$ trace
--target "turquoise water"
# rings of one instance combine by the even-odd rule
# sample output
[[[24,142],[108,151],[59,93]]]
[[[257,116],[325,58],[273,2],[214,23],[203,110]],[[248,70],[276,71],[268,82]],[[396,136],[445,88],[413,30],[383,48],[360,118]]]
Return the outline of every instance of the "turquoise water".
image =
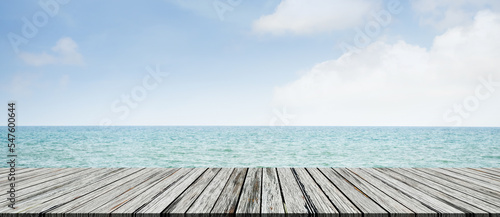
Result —
[[[18,140],[18,159],[20,167],[500,167],[500,128],[431,128],[409,127],[20,127],[17,134]]]

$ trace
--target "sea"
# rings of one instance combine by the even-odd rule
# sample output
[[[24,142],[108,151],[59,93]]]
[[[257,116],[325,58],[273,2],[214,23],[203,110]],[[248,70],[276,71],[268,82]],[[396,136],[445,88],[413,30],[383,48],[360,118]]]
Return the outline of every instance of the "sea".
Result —
[[[88,126],[62,127],[25,126],[16,128],[16,141],[17,167],[500,167],[500,128],[464,127],[309,127],[207,126],[116,126],[110,127]],[[8,155],[8,149],[6,144],[3,152]],[[4,128],[5,136],[8,128]],[[7,163],[0,166],[7,167]]]

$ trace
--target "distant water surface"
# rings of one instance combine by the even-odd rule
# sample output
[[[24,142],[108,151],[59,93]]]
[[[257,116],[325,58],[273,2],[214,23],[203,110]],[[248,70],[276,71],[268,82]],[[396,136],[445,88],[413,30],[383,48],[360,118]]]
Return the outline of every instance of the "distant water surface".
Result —
[[[19,127],[17,135],[18,139],[18,159],[20,167],[500,167],[500,128],[443,128],[421,127]]]

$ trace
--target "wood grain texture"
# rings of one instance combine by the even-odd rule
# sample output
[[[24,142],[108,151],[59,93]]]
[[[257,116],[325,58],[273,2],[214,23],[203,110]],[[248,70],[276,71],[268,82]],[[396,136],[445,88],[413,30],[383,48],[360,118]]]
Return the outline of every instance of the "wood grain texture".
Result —
[[[456,190],[461,192],[492,204],[500,208],[500,200],[498,200],[499,195],[492,195],[487,192],[479,191],[481,190],[469,188],[455,183],[442,178],[438,176],[434,176],[416,169],[404,169],[400,170],[405,170],[409,172],[418,176],[418,177],[412,176],[416,179],[424,181],[422,183],[431,184],[435,183],[447,188],[451,188],[452,190]]]
[[[275,216],[275,214],[279,214],[284,213],[283,199],[281,193],[280,185],[278,179],[276,168],[263,168],[262,183],[263,183],[262,190],[262,200],[261,211],[262,215],[267,216]]]
[[[341,191],[316,168],[308,168],[307,170],[318,185],[333,204],[339,212],[339,216],[352,217],[361,217],[362,213]]]
[[[321,189],[310,175],[305,168],[291,168],[292,172],[295,176],[304,196],[314,211],[314,215],[319,216],[338,216],[338,212],[335,207]]]
[[[413,170],[415,170],[429,175],[442,180],[446,180],[448,182],[460,185],[470,189],[472,189],[481,193],[493,196],[494,197],[500,197],[500,192],[498,192],[486,187],[476,185],[473,183],[465,180],[450,176],[447,175],[439,172],[433,169],[429,169],[417,168]]]
[[[487,180],[479,178],[475,178],[462,174],[459,172],[454,172],[446,169],[440,168],[430,168],[428,169],[433,170],[445,175],[448,176],[464,181],[469,183],[469,187],[475,188],[473,187],[478,186],[480,186],[486,188],[491,189],[491,191],[498,193],[500,193],[500,186],[495,185],[490,182]]]
[[[86,211],[91,210],[90,213],[110,213],[119,207],[127,203],[131,199],[135,197],[145,189],[152,187],[160,180],[171,173],[173,169],[166,169],[154,168],[146,171],[142,176],[131,181],[114,189],[109,192],[104,194],[99,198],[94,199],[92,203],[88,203],[74,212],[81,211]]]
[[[350,168],[348,170],[355,174],[364,180],[365,180],[371,184],[399,202],[409,209],[416,213],[416,216],[429,217],[437,217],[438,213],[420,201],[395,187],[390,184],[378,179],[371,174],[364,171],[359,168]]]
[[[188,189],[172,202],[162,213],[167,213],[170,215],[176,215],[180,216],[184,214],[189,208],[192,204],[200,195],[203,191],[218,173],[220,170],[220,168],[210,168],[201,175],[200,178],[195,181],[189,189]]]
[[[392,217],[464,217],[468,216],[487,217],[500,217],[500,189],[499,180],[500,170],[496,168],[248,168],[74,168],[23,168],[17,171],[16,209],[8,208],[9,200],[0,201],[0,217],[74,217],[87,217],[140,216],[144,217],[191,216],[289,216]],[[6,188],[8,181],[0,180]],[[6,174],[10,171],[5,167],[2,171]],[[6,190],[0,195],[7,196]]]
[[[493,175],[497,177],[500,177],[500,172],[492,169],[493,168],[468,168],[471,169],[483,172],[488,174]]]
[[[239,200],[241,192],[246,176],[248,168],[236,168],[231,175],[210,213],[216,216],[228,216],[236,213],[237,204]]]
[[[289,215],[300,216],[307,216],[314,213],[312,208],[305,198],[300,187],[299,186],[290,168],[278,168],[277,170],[281,188],[284,201],[284,207],[285,213]]]
[[[415,216],[414,212],[409,209],[391,197],[359,177],[351,173],[349,170],[341,168],[333,168],[338,173],[345,179],[358,189],[360,191],[390,213],[391,216],[410,217]]]
[[[142,195],[143,196],[148,195],[149,192],[151,192],[151,189],[161,189],[164,182],[167,179],[174,173],[179,169],[176,168],[170,168],[166,169],[161,169],[157,176],[152,177],[145,182],[138,186],[127,190],[127,191],[120,195],[114,198],[109,202],[94,210],[92,212],[103,213],[120,213],[116,211],[122,207],[122,206],[127,207],[135,207],[135,210],[139,208],[135,202],[140,201]]]
[[[29,201],[32,203],[23,206],[21,212],[36,213],[44,213],[51,210],[63,205],[75,202],[79,200],[85,200],[87,195],[99,190],[104,187],[119,180],[131,175],[136,172],[142,170],[137,168],[131,169],[119,169],[113,170],[103,176],[90,176],[81,178],[82,184],[83,185],[69,188],[57,194],[53,195],[49,198],[41,200],[39,199]]]
[[[209,216],[210,212],[213,208],[229,179],[234,170],[233,168],[222,168],[219,172],[210,183],[204,190],[191,206],[186,213],[186,214],[194,216]]]
[[[389,216],[388,212],[381,207],[374,201],[350,183],[334,170],[330,168],[320,168],[320,171],[347,197],[362,211],[365,216],[381,217],[385,217]]]
[[[463,168],[465,169],[477,171],[489,174],[489,175],[493,175],[497,177],[499,177],[500,175],[500,170],[497,169],[499,168]]]
[[[181,169],[177,168],[173,170],[169,170],[165,177],[160,180],[153,186],[145,189],[141,191],[141,193],[130,199],[125,205],[121,206],[111,212],[114,215],[125,215],[130,213],[134,213],[136,212],[145,206],[152,200],[165,191],[176,182],[183,176],[191,170],[189,169]]]
[[[105,186],[101,187],[98,191],[94,191],[89,193],[85,195],[85,199],[80,199],[72,201],[72,203],[67,203],[61,204],[49,210],[44,211],[44,213],[84,213],[86,209],[79,209],[83,207],[88,210],[95,205],[103,203],[106,199],[110,199],[106,196],[108,195],[115,196],[123,187],[127,188],[133,185],[138,181],[141,181],[148,171],[149,170],[142,169]]]
[[[108,169],[104,169],[98,170],[92,169],[88,169],[80,173],[78,173],[58,179],[51,181],[46,182],[42,184],[28,187],[22,189],[22,194],[18,196],[16,200],[18,204],[23,204],[25,207],[25,201],[30,202],[30,201],[43,200],[53,197],[53,195],[63,192],[69,193],[68,190],[69,187],[76,188],[80,187],[82,184],[82,177],[97,176],[104,174],[110,170]],[[1,207],[6,207],[8,202],[9,201],[5,201],[0,203]]]
[[[241,195],[239,199],[238,205],[236,213],[243,215],[256,215],[260,214],[261,210],[261,204],[262,182],[262,168],[249,168],[247,172],[246,178],[243,187]]]
[[[51,168],[21,168],[19,169],[15,169],[17,170],[13,173],[15,177],[16,181],[20,181],[24,179],[31,179],[35,177],[40,176],[45,174],[51,170],[58,170],[60,171],[64,169],[62,168],[57,169]],[[6,168],[2,168],[5,170],[2,172],[0,172],[1,174],[5,174],[7,177],[9,173],[10,175],[10,170],[7,170]],[[10,182],[9,180],[5,178],[0,180],[0,185]]]
[[[36,176],[29,178],[24,178],[20,177],[20,178],[16,180],[17,190],[21,190],[48,182],[56,182],[61,178],[84,171],[86,169],[78,168],[72,169],[68,169],[62,168],[64,169],[56,168],[52,168],[44,171],[44,173],[38,176]],[[8,194],[7,193],[3,191],[0,194],[0,196],[4,196]]]
[[[429,195],[423,192],[419,189],[405,183],[375,169],[371,168],[362,168],[362,170],[370,174],[375,177],[381,181],[398,189],[404,193],[420,201],[427,206],[431,208],[439,213],[439,215],[450,217],[466,217],[464,212],[445,202]]]
[[[477,179],[486,180],[490,181],[493,184],[499,186],[500,184],[500,177],[483,172],[467,168],[449,168],[448,170],[466,175]]]
[[[466,213],[473,213],[477,216],[486,217],[489,215],[486,209],[495,209],[494,206],[487,203],[478,199],[463,193],[447,187],[435,182],[421,182],[424,181],[420,178],[415,179],[415,175],[407,171],[398,169],[381,169],[386,173],[407,184],[411,185],[425,193],[434,197],[441,200],[445,200],[449,204],[454,206],[460,210]],[[471,205],[471,201],[476,205],[480,205],[478,206]],[[482,207],[481,209],[477,207]]]
[[[199,176],[207,170],[207,168],[191,168],[188,172],[181,176],[170,185],[163,191],[156,195],[146,205],[142,207],[136,212],[138,216],[147,216],[151,214],[158,214],[162,212],[166,208],[194,182]]]

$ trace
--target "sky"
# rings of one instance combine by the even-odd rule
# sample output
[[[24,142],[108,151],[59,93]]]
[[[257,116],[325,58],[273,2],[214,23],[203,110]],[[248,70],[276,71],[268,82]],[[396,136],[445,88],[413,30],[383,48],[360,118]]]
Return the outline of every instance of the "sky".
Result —
[[[0,102],[16,101],[18,126],[155,125],[310,126],[500,126],[500,2],[493,0],[413,0],[409,1],[389,0],[310,0],[306,1],[290,0],[223,0],[191,1],[186,0],[122,1],[21,0],[0,2],[0,82]]]

